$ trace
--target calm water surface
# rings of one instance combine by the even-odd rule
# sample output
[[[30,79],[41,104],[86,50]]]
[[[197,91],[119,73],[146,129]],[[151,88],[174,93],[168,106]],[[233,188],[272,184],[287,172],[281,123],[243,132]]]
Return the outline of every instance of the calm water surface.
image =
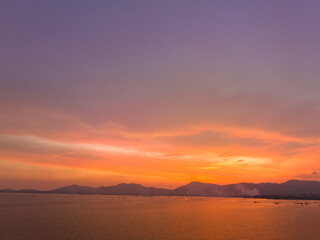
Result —
[[[16,194],[0,194],[0,240],[119,240],[150,240],[154,239],[175,240],[199,240],[204,239],[225,240],[239,240],[244,239],[256,240],[260,239],[269,240],[320,240],[320,202],[310,201],[311,205],[305,206],[297,205],[292,200],[281,201],[281,204],[276,205],[273,200],[256,200],[261,203],[253,203],[255,199],[180,197],[143,197],[121,196],[91,196],[69,195]]]

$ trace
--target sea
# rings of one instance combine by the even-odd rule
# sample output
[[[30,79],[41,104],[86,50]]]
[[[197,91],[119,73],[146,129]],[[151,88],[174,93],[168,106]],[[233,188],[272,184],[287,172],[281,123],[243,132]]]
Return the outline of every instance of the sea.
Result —
[[[132,196],[114,196],[43,194],[0,193],[0,240],[7,240],[261,240],[320,240],[320,201],[274,200],[234,198],[186,197],[154,197]]]

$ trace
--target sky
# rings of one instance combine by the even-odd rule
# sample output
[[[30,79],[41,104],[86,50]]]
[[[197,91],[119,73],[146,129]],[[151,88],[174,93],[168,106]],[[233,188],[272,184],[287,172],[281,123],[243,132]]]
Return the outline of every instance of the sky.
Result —
[[[97,186],[132,182],[152,186],[173,188],[194,181],[222,184],[245,182],[283,182],[289,179],[320,180],[320,30],[319,1],[273,0],[236,0],[192,1],[184,0],[86,1],[0,0],[0,188],[26,188],[49,189],[70,184]]]

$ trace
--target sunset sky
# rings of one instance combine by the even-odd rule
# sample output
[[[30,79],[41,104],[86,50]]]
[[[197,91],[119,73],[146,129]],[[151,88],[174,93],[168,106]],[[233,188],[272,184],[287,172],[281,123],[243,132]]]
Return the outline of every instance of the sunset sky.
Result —
[[[242,182],[281,182],[291,179],[320,180],[320,24],[320,1],[269,0],[199,1],[175,0],[81,1],[1,0],[0,8],[0,188],[26,188],[49,189],[70,184],[96,186],[135,182],[148,186],[173,188],[191,181],[197,181],[224,184]]]

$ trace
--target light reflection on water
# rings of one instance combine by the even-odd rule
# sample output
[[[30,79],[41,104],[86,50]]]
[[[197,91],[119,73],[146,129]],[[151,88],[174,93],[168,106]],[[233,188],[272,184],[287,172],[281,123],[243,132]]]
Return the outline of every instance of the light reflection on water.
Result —
[[[295,200],[281,200],[281,204],[275,204],[275,200],[262,200],[234,198],[169,197],[102,196],[67,195],[24,194],[0,194],[0,239],[7,240],[92,240],[125,240],[162,239],[169,240],[173,239],[190,240],[212,239],[217,240],[259,239],[268,240],[320,240],[320,201],[308,201],[312,204],[305,206],[294,204]]]

